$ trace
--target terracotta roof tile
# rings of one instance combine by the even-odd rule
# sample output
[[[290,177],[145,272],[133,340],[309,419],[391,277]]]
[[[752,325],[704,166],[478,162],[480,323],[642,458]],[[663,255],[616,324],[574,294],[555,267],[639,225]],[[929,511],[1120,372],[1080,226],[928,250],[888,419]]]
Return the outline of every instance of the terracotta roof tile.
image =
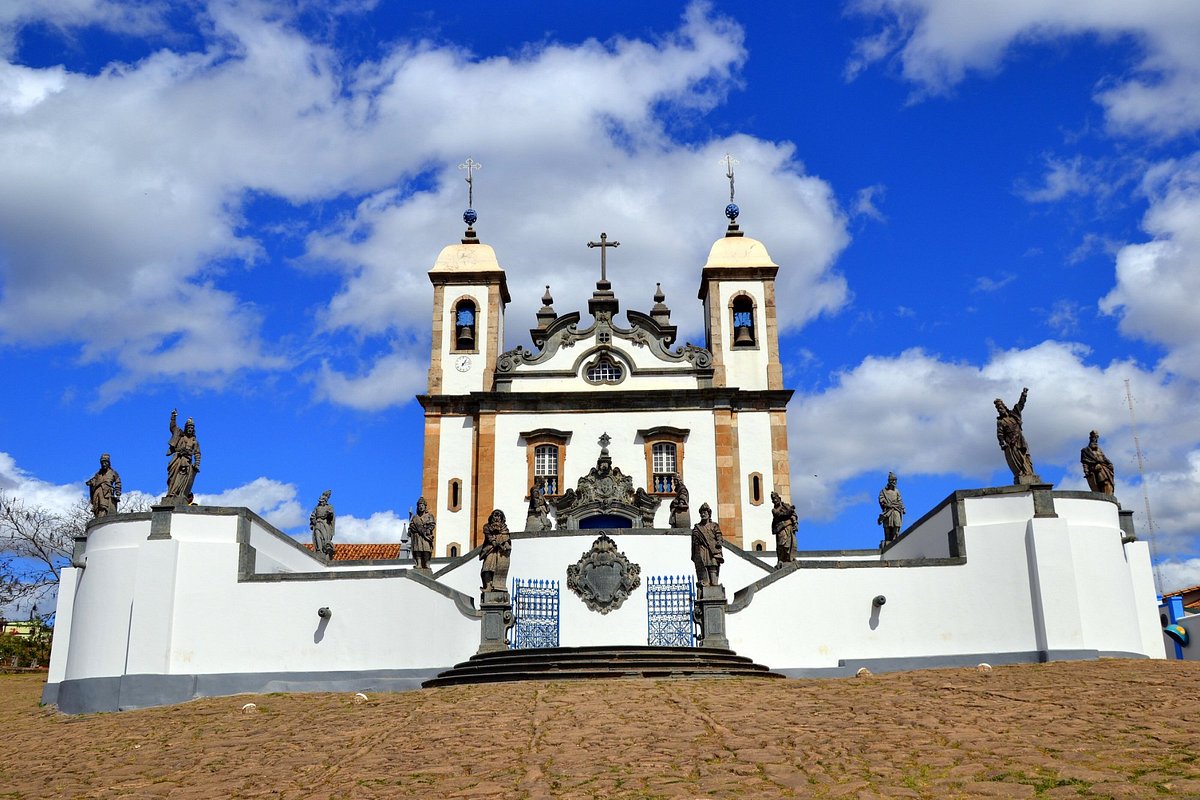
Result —
[[[401,545],[397,543],[334,543],[334,561],[377,560],[394,560],[400,558]],[[312,543],[305,543],[305,549],[313,550]]]

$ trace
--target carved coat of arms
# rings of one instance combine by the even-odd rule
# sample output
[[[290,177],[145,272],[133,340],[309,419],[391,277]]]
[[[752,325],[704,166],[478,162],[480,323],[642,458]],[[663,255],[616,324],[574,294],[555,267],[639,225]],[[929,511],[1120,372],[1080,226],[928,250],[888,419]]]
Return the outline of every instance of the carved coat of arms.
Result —
[[[616,543],[606,535],[602,535],[594,541],[590,550],[586,551],[578,562],[567,567],[567,586],[581,598],[590,610],[605,614],[620,607],[630,594],[640,586],[640,566],[629,561],[625,555],[617,550]]]

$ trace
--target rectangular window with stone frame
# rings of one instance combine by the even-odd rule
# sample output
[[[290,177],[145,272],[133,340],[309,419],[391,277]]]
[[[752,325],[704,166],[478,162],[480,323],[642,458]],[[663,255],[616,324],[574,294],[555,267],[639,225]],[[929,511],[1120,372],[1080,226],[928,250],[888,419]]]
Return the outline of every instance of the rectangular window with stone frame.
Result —
[[[653,495],[673,495],[677,490],[677,482],[682,479],[684,468],[684,444],[689,434],[689,430],[665,426],[659,426],[651,429],[640,430],[636,433],[645,446],[645,452],[647,475],[646,490]]]
[[[556,496],[560,493],[559,486],[560,482],[559,473],[559,447],[555,444],[540,445],[535,448],[534,471],[535,478],[541,478],[543,482],[544,494]]]

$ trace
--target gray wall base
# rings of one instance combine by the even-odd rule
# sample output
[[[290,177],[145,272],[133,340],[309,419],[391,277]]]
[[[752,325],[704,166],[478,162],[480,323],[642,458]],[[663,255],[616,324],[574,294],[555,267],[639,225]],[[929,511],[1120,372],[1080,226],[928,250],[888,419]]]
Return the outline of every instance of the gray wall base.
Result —
[[[293,692],[385,692],[411,691],[421,688],[422,682],[435,676],[445,668],[327,672],[289,672],[182,675],[137,675],[69,680],[56,684],[46,684],[41,702],[57,705],[60,711],[71,714],[116,711],[175,704],[203,697],[216,697],[248,693]]]
[[[865,667],[873,673],[881,673],[955,667],[974,667],[983,662],[993,666],[1073,660],[1095,660],[1101,658],[1120,658],[1145,659],[1145,654],[1089,650],[1049,650],[1045,651],[1024,651],[1001,653],[958,654],[910,657],[849,659],[840,660],[838,667],[808,668],[785,668],[771,667],[772,671],[794,678],[852,677],[861,668]]]

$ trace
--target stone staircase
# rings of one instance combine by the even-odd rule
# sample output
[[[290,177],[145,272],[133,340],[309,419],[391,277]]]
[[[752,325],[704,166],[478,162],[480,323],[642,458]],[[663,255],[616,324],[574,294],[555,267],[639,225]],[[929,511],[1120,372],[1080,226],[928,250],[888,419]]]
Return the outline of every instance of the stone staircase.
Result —
[[[470,660],[458,664],[422,684],[423,688],[466,684],[510,681],[627,678],[716,678],[739,677],[784,678],[766,667],[726,649],[694,647],[611,646],[509,650],[475,655]]]

